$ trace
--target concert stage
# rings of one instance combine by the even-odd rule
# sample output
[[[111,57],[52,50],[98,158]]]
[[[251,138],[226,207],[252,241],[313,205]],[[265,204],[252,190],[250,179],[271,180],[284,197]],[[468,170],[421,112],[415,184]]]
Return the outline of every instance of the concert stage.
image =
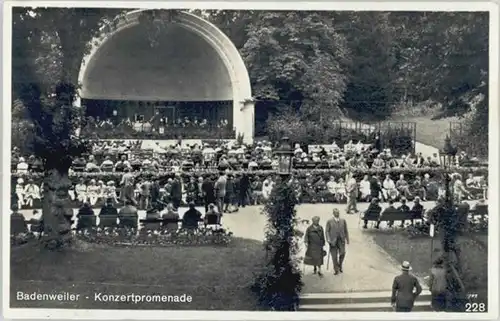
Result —
[[[207,127],[220,128],[222,124],[235,131],[235,136],[243,135],[245,142],[252,142],[254,134],[254,102],[252,98],[249,76],[242,59],[234,45],[224,33],[211,23],[187,12],[176,14],[152,43],[143,23],[138,22],[148,10],[136,10],[118,19],[117,27],[102,33],[100,37],[91,42],[92,48],[89,54],[83,60],[78,80],[82,85],[77,105],[85,105],[88,115],[115,123],[126,119],[134,123],[158,121],[162,119],[168,125],[173,125],[181,121],[198,122],[206,120]]]

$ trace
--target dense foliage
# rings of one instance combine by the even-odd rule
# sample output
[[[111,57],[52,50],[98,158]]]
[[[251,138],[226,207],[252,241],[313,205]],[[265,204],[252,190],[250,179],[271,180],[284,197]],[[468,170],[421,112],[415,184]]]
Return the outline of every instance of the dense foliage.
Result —
[[[488,39],[489,17],[487,12],[310,12],[229,11],[214,10],[203,12],[203,16],[216,24],[231,38],[240,50],[249,70],[254,91],[258,99],[256,119],[265,119],[267,113],[274,115],[273,121],[280,123],[290,120],[327,120],[332,117],[337,118],[345,114],[368,121],[387,117],[400,105],[429,101],[441,106],[444,115],[467,115],[465,121],[469,128],[461,134],[463,138],[473,137],[474,141],[488,133]],[[297,119],[290,119],[290,115],[280,112],[291,108]]]
[[[266,250],[266,265],[261,272],[256,277],[252,290],[257,296],[259,303],[263,308],[278,311],[294,311],[297,309],[303,284],[297,255],[298,253],[298,230],[296,230],[297,222],[295,207],[296,199],[293,188],[289,185],[283,182],[278,184],[273,190],[269,200],[266,204],[264,211],[268,219],[266,230],[264,246]]]

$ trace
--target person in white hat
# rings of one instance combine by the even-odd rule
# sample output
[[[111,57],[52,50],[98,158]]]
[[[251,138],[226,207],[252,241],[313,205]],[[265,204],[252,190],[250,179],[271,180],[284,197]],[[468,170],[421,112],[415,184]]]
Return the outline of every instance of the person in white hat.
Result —
[[[15,189],[15,193],[17,197],[17,204],[19,209],[21,209],[24,204],[24,182],[23,178],[18,178],[17,183]]]
[[[391,304],[395,309],[396,312],[411,312],[413,308],[415,301],[422,291],[422,288],[417,278],[409,273],[412,269],[410,264],[408,261],[404,261],[401,266],[402,273],[394,278],[392,289]]]

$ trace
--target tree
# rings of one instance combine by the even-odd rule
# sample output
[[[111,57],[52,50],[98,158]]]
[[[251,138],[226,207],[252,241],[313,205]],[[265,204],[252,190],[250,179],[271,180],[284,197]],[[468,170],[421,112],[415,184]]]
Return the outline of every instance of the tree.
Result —
[[[394,93],[394,77],[395,59],[393,49],[394,33],[389,21],[390,12],[341,12],[336,15],[335,28],[347,39],[347,45],[351,54],[350,59],[351,63],[348,70],[348,80],[346,89],[344,93],[344,108],[352,112],[351,116],[366,116],[369,120],[385,118],[390,115]]]
[[[67,207],[67,201],[69,186],[68,171],[74,157],[82,154],[87,148],[86,143],[75,135],[76,129],[80,127],[82,116],[82,110],[73,106],[78,87],[77,80],[81,61],[90,48],[90,42],[110,16],[116,14],[116,10],[78,8],[38,8],[16,7],[13,11],[13,40],[12,54],[13,96],[20,100],[25,108],[33,127],[33,142],[32,146],[34,154],[42,160],[44,167],[43,194],[43,219],[46,245],[51,248],[57,248],[64,244],[70,228],[67,217],[72,215],[71,209]]]
[[[402,12],[391,14],[391,22],[396,31],[396,47],[398,60],[400,83],[411,89],[413,94],[421,100],[430,99],[442,103],[445,109],[460,113],[465,111],[462,102],[463,96],[471,91],[478,90],[484,94],[488,77],[488,13],[480,12]]]
[[[194,13],[205,19],[206,19],[214,24],[229,37],[238,50],[243,48],[248,39],[248,35],[247,30],[249,25],[258,20],[258,12],[251,10],[196,10]]]
[[[247,28],[248,37],[241,51],[243,57],[249,70],[255,96],[262,100],[280,101],[297,102],[295,105],[302,118],[320,120],[326,119],[333,115],[338,117],[342,112],[339,106],[346,83],[345,70],[349,56],[344,37],[338,34],[333,26],[332,13],[326,12],[285,11],[276,12],[262,11],[254,14],[253,18]]]

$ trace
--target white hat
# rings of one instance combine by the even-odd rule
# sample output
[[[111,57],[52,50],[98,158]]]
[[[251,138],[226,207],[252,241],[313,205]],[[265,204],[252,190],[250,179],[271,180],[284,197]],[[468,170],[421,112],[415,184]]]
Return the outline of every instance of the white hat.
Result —
[[[19,162],[25,162],[25,161],[24,157],[20,157],[19,160]]]
[[[19,184],[23,184],[24,182],[23,178],[18,178],[17,183]]]
[[[408,271],[412,270],[412,268],[409,262],[408,261],[404,261],[401,266],[401,269],[404,271]]]

